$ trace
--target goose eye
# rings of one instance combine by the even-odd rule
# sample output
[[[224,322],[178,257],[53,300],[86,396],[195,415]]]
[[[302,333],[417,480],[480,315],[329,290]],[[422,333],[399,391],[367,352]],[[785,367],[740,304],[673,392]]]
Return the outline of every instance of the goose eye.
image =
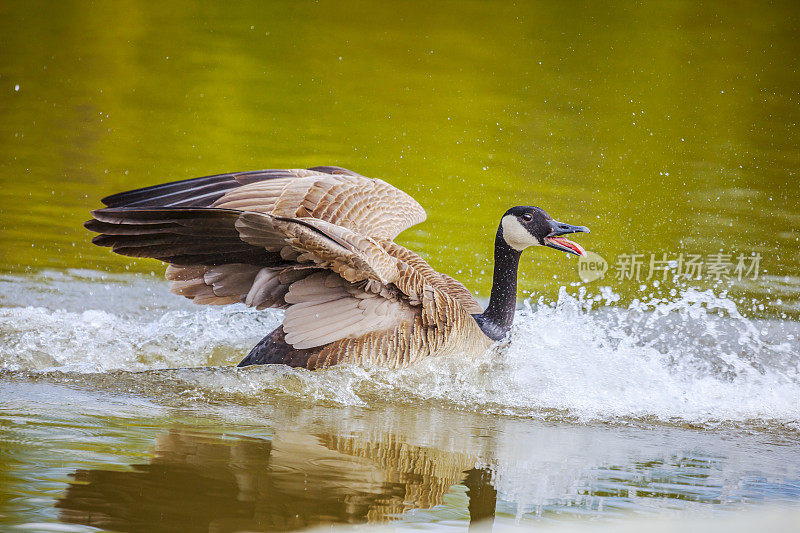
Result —
[[[526,213],[521,216],[522,220],[526,222],[530,222],[532,219],[532,214],[528,213]]]

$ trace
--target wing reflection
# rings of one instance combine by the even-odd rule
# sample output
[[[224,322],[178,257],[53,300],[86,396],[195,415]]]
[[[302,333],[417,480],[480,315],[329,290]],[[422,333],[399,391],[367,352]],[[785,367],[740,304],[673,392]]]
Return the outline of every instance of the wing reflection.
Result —
[[[410,509],[432,507],[440,504],[452,486],[461,483],[468,487],[469,509],[474,520],[493,516],[496,496],[488,471],[473,468],[476,462],[470,455],[411,445],[397,436],[389,435],[373,440],[337,435],[316,436],[282,431],[271,440],[247,437],[233,437],[171,430],[156,437],[154,456],[148,464],[132,465],[129,471],[77,470],[63,498],[56,503],[62,521],[121,531],[254,530],[286,530],[333,523],[385,522]]]

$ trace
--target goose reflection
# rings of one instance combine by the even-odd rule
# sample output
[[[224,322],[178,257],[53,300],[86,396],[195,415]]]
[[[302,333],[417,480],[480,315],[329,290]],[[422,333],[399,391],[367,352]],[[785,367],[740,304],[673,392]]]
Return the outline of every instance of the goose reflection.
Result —
[[[133,465],[126,471],[78,469],[64,496],[56,503],[61,521],[120,531],[189,531],[288,530],[333,523],[387,522],[412,509],[426,509],[442,504],[444,496],[456,484],[466,485],[470,523],[494,517],[496,496],[489,471],[475,467],[475,459],[468,455],[412,445],[393,434],[370,440],[347,436],[280,432],[271,439],[218,435],[175,430],[157,435],[153,457],[148,464]]]

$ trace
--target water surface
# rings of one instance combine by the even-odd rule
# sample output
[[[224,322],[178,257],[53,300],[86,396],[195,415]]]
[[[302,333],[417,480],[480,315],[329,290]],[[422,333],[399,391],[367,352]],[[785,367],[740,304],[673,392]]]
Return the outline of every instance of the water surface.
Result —
[[[591,3],[438,2],[427,7],[413,2],[275,2],[267,4],[14,2],[0,3],[0,525],[82,531],[277,530],[329,524],[394,523],[401,527],[463,530],[471,520],[524,525],[656,517],[726,517],[800,502],[800,270],[798,8],[790,2],[765,5],[676,2],[613,6]],[[428,221],[402,234],[398,240],[485,298],[491,283],[491,246],[499,217],[510,205],[538,204],[560,220],[592,227],[579,241],[609,262],[604,279],[582,284],[574,258],[545,249],[525,252],[520,275],[521,305],[510,340],[477,360],[445,359],[398,372],[345,367],[315,373],[278,367],[232,369],[251,346],[281,321],[280,313],[197,307],[168,293],[160,262],[122,258],[93,245],[81,224],[103,196],[125,189],[219,172],[336,164],[391,182],[414,196],[428,210]],[[705,269],[697,279],[674,278],[676,266],[647,278],[651,261],[676,260],[700,255]],[[642,253],[641,279],[617,279],[619,260]],[[736,257],[759,258],[758,275],[736,275]],[[720,277],[707,271],[714,253],[732,262]]]

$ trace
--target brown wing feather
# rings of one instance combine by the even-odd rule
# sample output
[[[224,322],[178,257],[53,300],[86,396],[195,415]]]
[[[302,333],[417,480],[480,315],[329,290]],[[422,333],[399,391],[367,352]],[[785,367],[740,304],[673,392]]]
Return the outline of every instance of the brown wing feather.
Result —
[[[189,179],[166,183],[123,192],[106,197],[101,200],[103,204],[109,207],[209,207],[219,198],[227,192],[247,184],[263,181],[278,179],[291,179],[297,176],[290,171],[283,169],[270,169],[254,171],[222,174]]]
[[[84,223],[87,229],[101,233],[92,240],[97,245],[111,247],[114,252],[125,256],[155,258],[175,265],[216,265],[228,263],[242,263],[266,266],[279,264],[283,262],[279,254],[249,244],[241,240],[235,226],[240,213],[236,211],[204,208],[106,208],[93,211],[94,219]]]
[[[295,175],[294,179],[280,178],[273,181],[252,183],[238,188],[227,193],[214,202],[213,206],[217,207],[265,213],[292,218],[316,218],[377,239],[393,239],[402,231],[425,220],[426,214],[423,208],[409,195],[379,179],[372,179],[341,169],[337,174],[328,174],[311,170],[291,170]]]
[[[173,293],[184,296],[199,304],[220,305],[234,303],[242,303],[259,309],[270,308],[284,309],[288,307],[285,297],[293,283],[319,271],[313,267],[298,265],[283,267],[261,267],[244,264],[228,264],[216,266],[199,266],[183,267],[172,265],[168,266],[165,277],[172,282],[170,289]]]
[[[338,167],[317,167],[310,169],[269,170],[198,178],[125,192],[103,199],[109,207],[93,212],[95,219],[86,223],[86,228],[100,233],[93,242],[125,255],[156,258],[171,263],[166,275],[173,283],[172,290],[199,303],[218,304],[242,302],[252,306],[287,308],[281,340],[307,355],[306,367],[313,368],[345,362],[401,367],[427,355],[448,353],[468,348],[464,343],[485,343],[469,313],[481,311],[474,298],[458,281],[434,271],[422,258],[392,241],[401,231],[425,219],[426,213],[412,197],[388,184]]]
[[[368,178],[344,168],[332,166],[320,166],[309,169],[275,169],[223,174],[173,182],[127,191],[106,197],[101,201],[109,207],[216,207],[269,213],[289,217],[312,217],[321,219],[376,238],[393,238],[407,228],[426,219],[425,211],[412,197],[381,180]]]
[[[462,283],[446,274],[436,272],[442,283],[440,287],[452,297],[461,303],[470,314],[479,314],[483,312],[483,308],[477,301],[475,297]]]
[[[448,294],[461,304],[470,314],[478,314],[484,311],[476,299],[465,286],[450,276],[436,271],[423,259],[416,253],[402,246],[391,241],[381,241],[382,245],[390,255],[399,259],[411,266],[422,276],[426,283]]]

